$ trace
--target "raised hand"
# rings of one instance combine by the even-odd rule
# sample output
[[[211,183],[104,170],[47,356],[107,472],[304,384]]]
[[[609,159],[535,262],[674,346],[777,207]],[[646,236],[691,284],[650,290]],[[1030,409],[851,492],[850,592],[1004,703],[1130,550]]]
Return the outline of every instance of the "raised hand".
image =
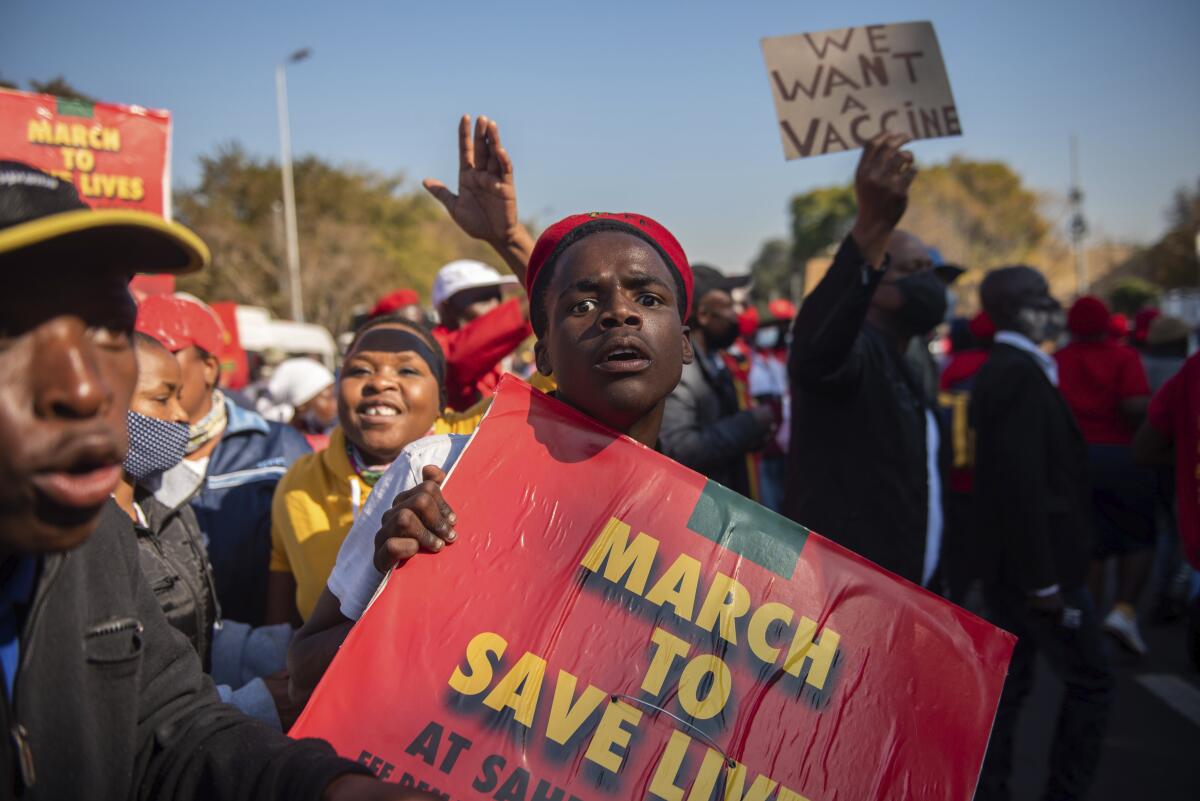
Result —
[[[888,239],[902,217],[907,205],[909,188],[917,172],[911,152],[900,149],[910,140],[904,134],[880,133],[865,146],[856,171],[855,186],[858,214],[852,234],[860,250],[869,263],[879,266],[882,262]]]
[[[383,514],[380,531],[376,533],[374,563],[379,573],[385,573],[398,562],[410,558],[423,549],[435,553],[456,539],[455,525],[457,521],[456,515],[444,499],[440,488],[446,473],[436,466],[430,465],[423,468],[422,476],[424,481],[411,489],[397,495],[391,507]]]
[[[481,115],[475,122],[473,134],[470,115],[464,115],[459,124],[459,174],[457,195],[442,182],[428,177],[422,184],[447,210],[457,225],[470,236],[487,242],[501,254],[522,281],[532,242],[531,238],[519,220],[512,162],[500,139],[499,128],[495,121]]]

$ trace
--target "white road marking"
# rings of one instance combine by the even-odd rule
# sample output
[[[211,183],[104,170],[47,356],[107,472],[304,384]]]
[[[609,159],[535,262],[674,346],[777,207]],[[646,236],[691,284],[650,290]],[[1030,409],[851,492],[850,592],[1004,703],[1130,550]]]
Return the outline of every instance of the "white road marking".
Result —
[[[1194,685],[1175,675],[1167,674],[1144,674],[1136,677],[1136,681],[1181,715],[1200,727],[1200,690]]]

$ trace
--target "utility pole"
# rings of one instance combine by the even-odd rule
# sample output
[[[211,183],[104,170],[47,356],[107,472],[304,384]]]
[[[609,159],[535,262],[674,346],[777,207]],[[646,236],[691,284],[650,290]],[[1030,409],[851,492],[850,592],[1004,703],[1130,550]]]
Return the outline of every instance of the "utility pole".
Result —
[[[285,69],[286,65],[304,60],[312,53],[307,47],[294,52],[276,67],[277,108],[279,120],[286,245],[291,316],[294,321],[303,322],[304,318],[300,271],[298,234],[291,154],[290,127],[288,114]]]
[[[1069,194],[1071,213],[1069,228],[1073,247],[1076,275],[1076,295],[1081,296],[1087,294],[1088,288],[1083,240],[1087,230],[1087,225],[1082,212],[1082,203],[1083,195],[1080,188],[1078,164],[1077,138],[1073,133],[1070,138],[1070,178],[1071,186]]]

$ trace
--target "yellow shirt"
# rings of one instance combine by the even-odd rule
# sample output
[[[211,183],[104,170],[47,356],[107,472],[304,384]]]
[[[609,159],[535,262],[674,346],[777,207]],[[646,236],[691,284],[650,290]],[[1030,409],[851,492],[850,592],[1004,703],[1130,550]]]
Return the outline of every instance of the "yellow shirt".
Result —
[[[323,450],[298,458],[277,485],[272,506],[272,517],[270,570],[292,574],[296,582],[296,605],[303,621],[310,616],[332,570],[341,545],[370,491],[353,470],[346,451],[346,439],[339,426],[332,433],[329,446]]]
[[[277,484],[272,506],[272,543],[269,570],[293,574],[296,584],[296,605],[302,619],[307,621],[333,569],[341,545],[371,490],[355,473],[347,455],[344,431],[339,427],[333,431],[327,449],[300,457]],[[489,396],[462,413],[447,409],[433,425],[432,434],[473,434],[493,400]],[[554,390],[554,380],[535,374],[533,385],[544,392]]]

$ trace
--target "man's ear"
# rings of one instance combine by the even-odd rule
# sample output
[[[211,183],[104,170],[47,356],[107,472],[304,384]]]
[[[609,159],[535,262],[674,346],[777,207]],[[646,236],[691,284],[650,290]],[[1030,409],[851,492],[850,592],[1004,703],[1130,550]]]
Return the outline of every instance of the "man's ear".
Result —
[[[204,360],[204,378],[206,386],[209,390],[215,389],[219,383],[220,373],[220,362],[217,356],[213,354],[207,354]]]
[[[690,338],[690,327],[685,324],[682,328],[683,347],[682,352],[682,361],[684,365],[691,364],[694,360],[694,350]]]
[[[543,340],[540,339],[535,342],[534,347],[535,363],[538,371],[541,375],[549,377],[553,372],[550,362],[546,346]]]

